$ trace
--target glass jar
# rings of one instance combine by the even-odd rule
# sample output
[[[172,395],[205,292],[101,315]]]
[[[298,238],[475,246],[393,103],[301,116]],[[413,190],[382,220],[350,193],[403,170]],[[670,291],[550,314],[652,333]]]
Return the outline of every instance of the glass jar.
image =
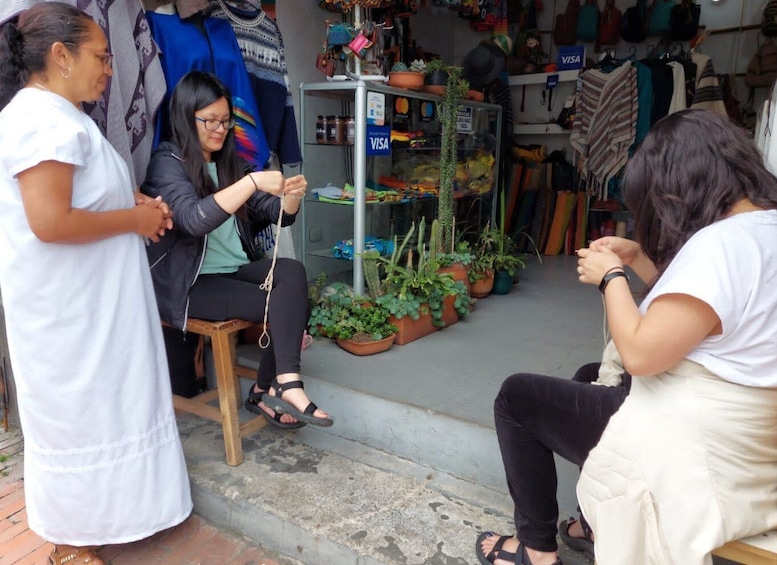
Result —
[[[326,137],[327,143],[332,144],[338,143],[338,132],[340,117],[333,115],[329,115],[326,119],[326,128],[327,133]]]
[[[355,139],[355,118],[351,116],[347,118],[346,125],[346,143],[353,146]]]
[[[326,119],[324,115],[318,115],[316,121],[316,143],[323,144],[327,144],[327,123]]]

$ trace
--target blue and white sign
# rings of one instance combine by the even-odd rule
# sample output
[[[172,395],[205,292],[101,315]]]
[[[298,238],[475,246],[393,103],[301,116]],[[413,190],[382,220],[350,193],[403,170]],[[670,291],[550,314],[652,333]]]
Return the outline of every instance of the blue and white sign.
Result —
[[[390,144],[390,126],[379,126],[367,125],[366,130],[367,145],[366,150],[366,155],[390,155],[391,151]]]
[[[576,45],[574,46],[563,46],[559,47],[557,66],[559,71],[568,70],[580,69],[583,67],[585,58],[585,45]]]
[[[547,76],[546,85],[546,89],[551,89],[555,88],[558,84],[559,80],[559,75],[557,74],[552,74]]]

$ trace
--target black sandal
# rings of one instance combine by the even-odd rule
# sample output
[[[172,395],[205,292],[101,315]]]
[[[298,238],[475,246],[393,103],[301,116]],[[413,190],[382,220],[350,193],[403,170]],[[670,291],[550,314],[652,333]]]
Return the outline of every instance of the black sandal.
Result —
[[[493,532],[483,532],[478,537],[476,543],[476,554],[481,565],[491,565],[497,560],[502,560],[519,565],[533,565],[527,553],[525,545],[519,542],[520,555],[503,549],[504,542],[513,537],[503,535],[499,537],[493,548],[488,554],[484,554],[482,548],[482,543],[485,539],[494,535]],[[564,565],[560,559],[556,559],[552,565]],[[520,561],[515,560],[520,556]]]
[[[258,392],[254,392],[254,387],[252,384],[247,398],[244,403],[246,410],[256,414],[261,414],[271,424],[279,428],[286,429],[298,429],[308,424],[300,421],[292,423],[285,423],[281,421],[281,414],[274,411],[272,416],[258,405],[266,394],[266,391],[261,390]]]
[[[581,514],[580,522],[584,536],[583,538],[573,537],[569,535],[569,531],[570,527],[579,521],[573,517],[563,521],[559,525],[559,534],[563,542],[571,549],[584,554],[590,559],[594,559],[594,548],[593,533],[590,527]]]
[[[282,399],[283,393],[291,389],[299,388],[304,389],[304,384],[300,381],[292,381],[281,384],[274,379],[270,387],[275,391],[274,397],[266,393],[263,399],[265,405],[274,411],[279,414],[285,413],[289,414],[301,422],[324,427],[328,427],[333,425],[333,420],[329,418],[318,418],[313,415],[318,408],[316,404],[310,402],[302,412],[288,402]]]

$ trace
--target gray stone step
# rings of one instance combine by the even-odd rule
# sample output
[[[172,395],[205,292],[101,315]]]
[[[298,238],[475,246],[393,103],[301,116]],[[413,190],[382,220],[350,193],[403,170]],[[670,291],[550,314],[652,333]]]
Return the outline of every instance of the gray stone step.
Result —
[[[475,565],[477,561],[474,546],[478,533],[485,530],[508,533],[513,531],[509,499],[499,492],[350,440],[308,427],[299,432],[288,432],[268,427],[244,440],[245,460],[241,466],[229,467],[224,464],[220,425],[185,414],[178,419],[191,479],[196,512],[213,523],[245,536],[289,558],[289,562],[313,565],[419,565],[426,564]],[[586,559],[562,546],[560,550],[566,565],[591,565]]]

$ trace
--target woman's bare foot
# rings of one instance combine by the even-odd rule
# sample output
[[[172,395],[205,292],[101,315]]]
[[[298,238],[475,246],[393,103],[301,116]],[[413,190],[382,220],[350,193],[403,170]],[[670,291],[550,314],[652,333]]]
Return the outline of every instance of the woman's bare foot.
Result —
[[[580,520],[575,520],[570,523],[568,531],[570,537],[582,539],[586,537]],[[593,532],[591,532],[590,541],[593,541]]]
[[[300,422],[295,418],[289,414],[280,414],[280,422],[284,424],[293,424]],[[272,409],[265,405],[264,401],[260,401],[257,406],[271,417],[274,417],[276,413]],[[261,389],[254,383],[252,390],[255,394],[260,394],[267,391]]]
[[[526,551],[531,562],[531,565],[552,565],[558,562],[558,557],[556,552],[540,552],[527,547]],[[499,534],[484,535],[480,547],[481,553],[485,558],[492,551],[500,539]],[[505,540],[501,546],[501,550],[507,552],[515,554],[517,560],[521,549],[521,545],[517,537],[513,536]],[[516,561],[509,561],[497,558],[493,562],[494,565],[514,565]]]
[[[55,544],[54,548],[49,558],[49,563],[53,563],[53,565],[105,565],[105,562],[95,553],[94,548],[73,546],[69,545]]]
[[[309,403],[311,402],[303,388],[292,388],[284,391],[282,395],[283,400],[291,404],[301,412],[305,410]],[[300,374],[288,373],[279,375],[275,378],[279,384],[283,384],[294,381],[300,381]],[[313,413],[313,417],[321,419],[328,419],[329,415],[324,411],[319,408]],[[275,396],[275,390],[271,387],[268,393],[271,396]]]

